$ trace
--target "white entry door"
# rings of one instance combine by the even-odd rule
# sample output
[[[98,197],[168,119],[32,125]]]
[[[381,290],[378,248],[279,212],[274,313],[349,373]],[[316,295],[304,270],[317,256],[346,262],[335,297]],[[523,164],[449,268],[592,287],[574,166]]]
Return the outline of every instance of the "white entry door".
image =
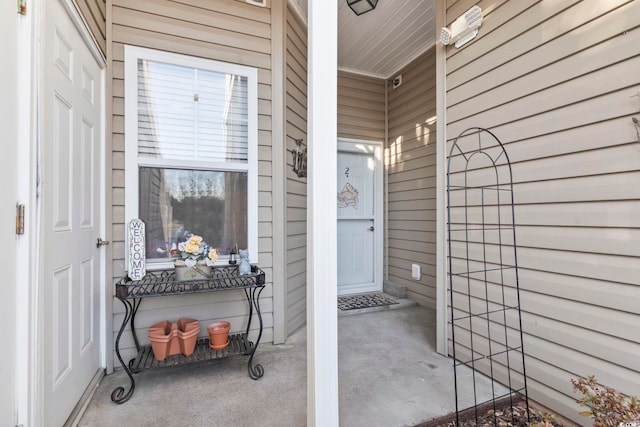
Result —
[[[41,95],[42,205],[41,264],[43,268],[40,290],[44,294],[42,312],[42,363],[44,424],[54,426],[63,425],[100,366],[100,280],[101,262],[100,249],[96,244],[101,225],[100,195],[101,171],[101,68],[94,58],[64,7],[59,0],[49,0],[44,3],[42,39],[42,53],[43,87]]]
[[[353,141],[338,141],[337,190],[337,242],[338,294],[341,295],[382,291],[382,255],[381,244],[382,228],[381,213],[382,181],[380,152],[382,147],[375,144]]]

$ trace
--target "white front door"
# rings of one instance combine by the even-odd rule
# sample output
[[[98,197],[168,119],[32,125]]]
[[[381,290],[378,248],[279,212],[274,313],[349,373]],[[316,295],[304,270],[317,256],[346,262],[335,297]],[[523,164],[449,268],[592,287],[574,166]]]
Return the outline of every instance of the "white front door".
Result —
[[[382,186],[381,171],[381,146],[368,142],[339,140],[337,162],[337,219],[337,243],[338,295],[374,292],[382,291],[382,261],[381,240],[382,232],[381,209]]]
[[[44,294],[42,312],[43,317],[42,368],[44,408],[45,425],[63,425],[89,383],[100,367],[100,278],[101,262],[100,249],[95,245],[101,228],[100,194],[101,172],[101,69],[59,0],[44,1],[43,27],[41,37],[43,84],[41,96],[42,206],[41,251],[42,279],[39,290]]]

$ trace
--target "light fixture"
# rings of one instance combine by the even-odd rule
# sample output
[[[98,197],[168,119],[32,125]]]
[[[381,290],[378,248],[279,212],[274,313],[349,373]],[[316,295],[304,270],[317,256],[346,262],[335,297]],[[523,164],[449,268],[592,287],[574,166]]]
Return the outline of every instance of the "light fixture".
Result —
[[[443,27],[441,30],[440,39],[443,45],[449,45],[454,43],[455,47],[459,48],[474,38],[475,38],[478,33],[478,29],[481,25],[483,16],[480,7],[476,6],[473,6],[451,24],[450,28]]]
[[[295,149],[291,151],[293,158],[293,163],[292,168],[294,173],[296,173],[298,177],[307,177],[307,149],[305,144],[303,144],[302,139],[295,139],[296,145]]]
[[[376,7],[378,0],[347,0],[348,5],[353,11],[358,16],[364,13],[368,12],[372,10]]]

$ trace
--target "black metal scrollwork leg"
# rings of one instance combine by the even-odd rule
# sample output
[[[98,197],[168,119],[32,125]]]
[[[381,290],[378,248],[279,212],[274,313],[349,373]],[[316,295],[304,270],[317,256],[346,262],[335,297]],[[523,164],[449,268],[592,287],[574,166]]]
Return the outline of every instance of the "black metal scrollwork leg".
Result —
[[[139,346],[133,325],[133,320],[139,306],[141,300],[133,300],[133,302],[121,298],[121,301],[125,307],[125,315],[121,326],[115,341],[115,349],[116,355],[122,367],[130,380],[130,389],[125,394],[125,388],[121,386],[115,388],[111,394],[111,400],[116,403],[121,404],[127,402],[133,394],[135,387],[135,381],[132,373],[137,373],[138,371],[133,371],[130,369],[131,361],[127,364],[123,361],[120,351],[119,345],[121,337],[128,322],[132,322],[132,330],[137,350],[139,350]]]
[[[132,313],[130,321],[130,327],[133,339],[137,352],[141,351],[140,350],[140,346],[137,335],[135,325],[135,317],[139,307],[142,301],[141,297],[140,299],[134,299],[132,304],[133,308],[132,309]],[[141,369],[133,368],[133,362],[136,360],[133,357],[128,364],[129,368],[132,373],[139,373]]]
[[[245,289],[245,294],[249,303],[249,319],[246,331],[247,341],[254,307],[258,318],[259,324],[259,331],[257,339],[255,343],[247,342],[251,347],[248,364],[248,371],[250,378],[256,380],[260,378],[264,375],[264,370],[261,364],[253,365],[253,357],[261,339],[263,328],[263,322],[262,320],[259,302],[259,298],[264,286],[257,288]]]

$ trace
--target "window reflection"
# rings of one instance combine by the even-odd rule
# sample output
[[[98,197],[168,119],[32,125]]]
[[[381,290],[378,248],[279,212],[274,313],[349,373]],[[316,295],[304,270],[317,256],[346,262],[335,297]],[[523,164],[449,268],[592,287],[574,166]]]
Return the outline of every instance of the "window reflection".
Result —
[[[228,255],[236,244],[241,248],[247,247],[247,172],[210,171],[147,167],[139,167],[139,215],[146,225],[147,260],[171,258],[171,247],[186,239],[192,234],[200,235],[209,246],[217,248],[219,255]]]

